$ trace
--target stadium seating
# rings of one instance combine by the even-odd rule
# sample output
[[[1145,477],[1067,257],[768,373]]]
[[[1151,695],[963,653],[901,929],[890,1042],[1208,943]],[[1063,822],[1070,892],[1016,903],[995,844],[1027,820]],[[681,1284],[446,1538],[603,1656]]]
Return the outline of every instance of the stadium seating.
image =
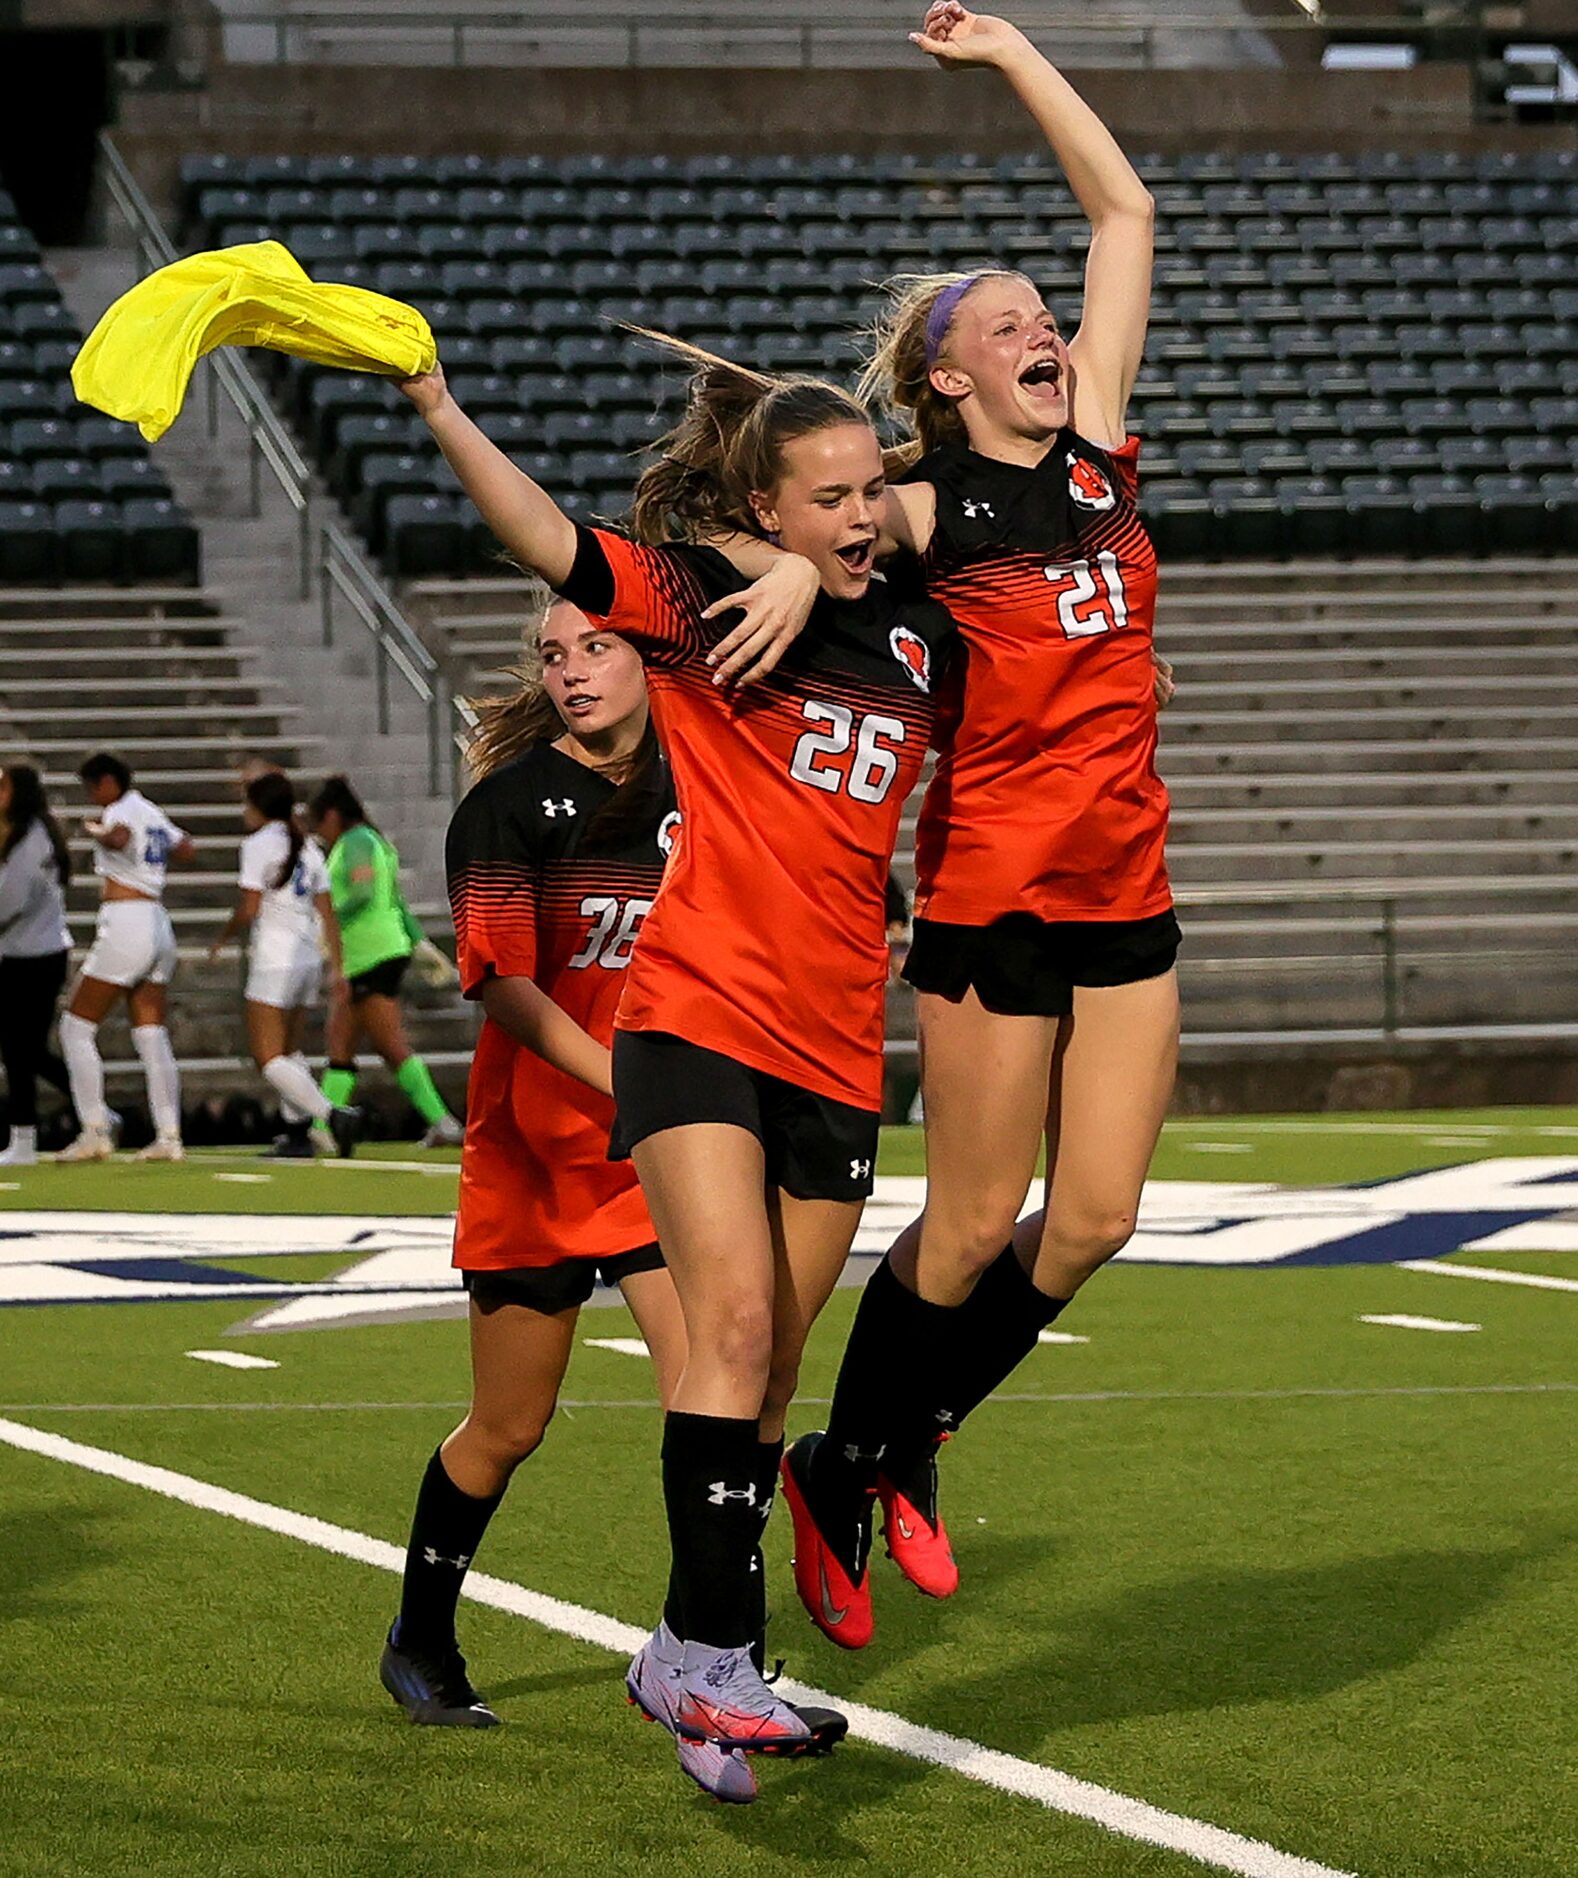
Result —
[[[1159,205],[1155,317],[1133,421],[1146,440],[1144,506],[1167,558],[1572,550],[1578,445],[1578,156],[1562,152],[1526,157],[1265,155],[1138,158]],[[195,158],[183,170],[189,245],[280,237],[321,277],[354,281],[413,300],[430,317],[461,401],[577,515],[622,511],[640,450],[672,415],[681,374],[616,322],[653,325],[768,367],[851,374],[857,350],[849,336],[877,307],[872,282],[894,271],[1006,261],[1028,269],[1068,325],[1077,315],[1086,226],[1047,156],[820,158]],[[343,501],[395,575],[489,570],[493,554],[424,434],[390,386],[282,363],[277,388]],[[0,381],[0,417],[37,427],[62,413],[6,400]],[[71,439],[47,435],[61,462]]]
[[[10,197],[0,190],[0,584],[138,583],[195,584],[200,580],[199,532],[178,506],[136,429],[91,412],[75,400],[68,371],[81,339],[28,230],[20,223]]]

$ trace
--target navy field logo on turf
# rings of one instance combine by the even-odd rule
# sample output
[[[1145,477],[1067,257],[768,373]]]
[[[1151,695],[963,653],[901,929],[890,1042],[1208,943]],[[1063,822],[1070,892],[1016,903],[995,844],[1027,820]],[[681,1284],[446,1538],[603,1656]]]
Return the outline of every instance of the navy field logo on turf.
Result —
[[[450,1263],[453,1225],[449,1217],[372,1218],[223,1215],[98,1214],[0,1211],[0,1306],[214,1300],[257,1301],[249,1329],[310,1329],[466,1309],[464,1295]],[[1119,1257],[1131,1262],[1227,1267],[1376,1264],[1440,1258],[1457,1251],[1500,1252],[1578,1247],[1578,1158],[1529,1157],[1482,1160],[1361,1186],[1292,1188],[1253,1182],[1158,1181],[1147,1184],[1135,1238]],[[879,1176],[856,1239],[856,1253],[880,1254],[922,1209],[924,1180]],[[269,1276],[271,1257],[306,1254],[343,1255],[349,1263],[323,1282],[294,1283]]]

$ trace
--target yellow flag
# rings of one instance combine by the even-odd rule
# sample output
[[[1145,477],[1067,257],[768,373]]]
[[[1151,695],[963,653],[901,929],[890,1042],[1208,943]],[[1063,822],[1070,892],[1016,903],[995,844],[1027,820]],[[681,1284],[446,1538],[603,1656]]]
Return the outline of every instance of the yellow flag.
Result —
[[[136,423],[147,441],[159,439],[179,414],[198,359],[219,345],[262,346],[340,368],[408,377],[432,371],[437,357],[432,331],[421,313],[401,302],[352,285],[314,282],[282,244],[269,241],[196,254],[161,268],[138,283],[107,310],[78,353],[70,374],[78,399],[116,418]]]

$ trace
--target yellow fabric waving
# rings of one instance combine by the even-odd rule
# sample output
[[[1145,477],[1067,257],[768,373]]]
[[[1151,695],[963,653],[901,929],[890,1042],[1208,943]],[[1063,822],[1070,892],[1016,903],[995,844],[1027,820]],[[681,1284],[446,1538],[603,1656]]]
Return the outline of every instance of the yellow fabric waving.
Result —
[[[196,254],[161,268],[138,283],[107,310],[78,353],[70,374],[78,399],[116,418],[136,423],[147,441],[157,440],[179,415],[192,373],[201,357],[219,345],[263,346],[333,367],[411,377],[433,370],[437,354],[432,332],[424,316],[404,303],[352,285],[314,282],[282,244],[267,241]]]

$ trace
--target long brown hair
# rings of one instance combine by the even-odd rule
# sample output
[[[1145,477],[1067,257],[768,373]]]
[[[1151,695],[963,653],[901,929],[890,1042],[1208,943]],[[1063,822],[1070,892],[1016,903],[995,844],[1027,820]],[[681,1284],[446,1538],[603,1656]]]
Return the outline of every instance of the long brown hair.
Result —
[[[516,682],[511,692],[466,700],[477,721],[466,750],[467,763],[476,783],[523,756],[532,745],[556,742],[567,729],[542,680],[541,636],[557,598],[535,578],[529,584],[521,660],[503,674]],[[588,821],[577,847],[582,854],[617,853],[656,833],[665,799],[665,765],[650,714],[623,780]]]
[[[678,424],[658,443],[659,458],[636,481],[630,531],[636,540],[649,544],[726,532],[763,533],[749,500],[751,492],[772,490],[784,473],[784,446],[795,439],[838,424],[870,425],[869,411],[848,392],[826,381],[803,375],[776,376],[751,369],[661,332],[630,325],[629,330],[693,365],[685,411]]]
[[[869,406],[887,410],[907,424],[913,437],[885,453],[885,464],[892,475],[910,467],[924,455],[945,444],[967,442],[965,426],[956,401],[939,392],[931,383],[926,340],[927,321],[940,295],[948,288],[991,278],[1021,278],[1015,269],[988,269],[973,273],[901,274],[883,283],[891,304],[866,333],[872,347],[858,384],[859,397]]]
[[[72,870],[69,849],[58,823],[49,808],[43,777],[36,767],[25,763],[5,766],[4,772],[11,782],[11,802],[6,816],[3,839],[0,843],[0,861],[8,859],[35,822],[43,828],[54,856],[59,885],[63,890],[71,884]]]

